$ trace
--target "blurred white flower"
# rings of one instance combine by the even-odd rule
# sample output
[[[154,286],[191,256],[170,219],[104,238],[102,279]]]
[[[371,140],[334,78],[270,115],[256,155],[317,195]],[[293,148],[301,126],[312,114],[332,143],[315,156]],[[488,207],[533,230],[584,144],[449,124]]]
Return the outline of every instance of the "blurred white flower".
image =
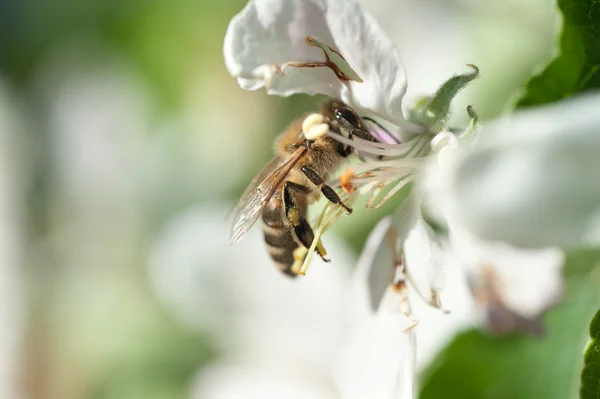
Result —
[[[451,225],[448,236],[444,237],[435,234],[422,218],[416,217],[407,235],[397,235],[396,223],[391,223],[391,217],[385,231],[387,238],[380,237],[376,244],[367,247],[363,258],[373,263],[374,274],[368,278],[368,296],[374,309],[389,290],[389,280],[396,272],[396,287],[400,287],[406,291],[402,299],[406,304],[403,310],[416,324],[415,329],[419,332],[423,329],[425,335],[430,335],[431,323],[437,324],[450,316],[453,320],[442,334],[427,340],[425,358],[430,358],[432,346],[439,349],[439,342],[446,342],[458,330],[472,326],[483,327],[495,333],[523,330],[536,334],[540,333],[539,316],[561,297],[562,291],[561,268],[565,257],[558,248],[547,248],[531,250],[519,249],[500,242],[486,242],[475,237],[456,225]],[[423,307],[425,303],[451,313],[447,316],[438,310],[437,314],[428,314]],[[405,290],[408,285],[414,289]]]
[[[365,277],[371,272],[358,272],[351,281],[347,266],[354,261],[346,255],[349,251],[333,239],[327,243],[333,263],[315,265],[304,278],[293,280],[281,274],[271,263],[257,231],[251,231],[248,238],[234,247],[229,246],[227,227],[221,219],[227,208],[220,206],[205,206],[184,213],[172,222],[158,241],[150,261],[151,280],[162,300],[185,320],[206,331],[212,331],[223,356],[219,362],[200,371],[194,392],[194,398],[236,398],[301,397],[362,398],[365,392],[370,392],[381,398],[392,397],[398,387],[411,392],[415,369],[403,357],[413,357],[413,331],[404,331],[412,322],[394,309],[400,301],[394,293],[389,294],[386,305],[373,312],[366,302],[365,291],[354,287],[366,285]]]
[[[440,171],[429,180],[436,183],[435,205],[467,229],[482,238],[507,242],[520,246],[532,247],[547,246],[576,247],[600,244],[600,182],[598,178],[600,145],[600,94],[594,93],[518,113],[483,126],[478,142],[461,153],[455,166]]]
[[[520,249],[499,241],[485,241],[469,232],[449,213],[444,213],[444,207],[432,207],[430,203],[444,194],[435,186],[447,187],[448,181],[446,174],[456,168],[457,159],[462,149],[454,135],[448,135],[447,140],[439,141],[434,148],[436,154],[434,160],[425,169],[423,178],[419,180],[420,185],[410,200],[417,202],[416,223],[406,240],[402,249],[406,255],[406,262],[411,268],[432,269],[430,276],[432,291],[431,300],[435,302],[439,291],[443,288],[444,264],[448,262],[455,262],[460,265],[467,277],[476,301],[484,311],[490,330],[501,332],[522,329],[538,332],[537,318],[560,298],[562,293],[561,269],[564,259],[562,251],[557,248]],[[435,234],[419,234],[420,240],[411,241],[414,231],[428,228],[420,215],[420,208],[429,209],[440,218],[447,231],[442,237],[444,244],[440,245]],[[409,256],[411,252],[430,254],[429,259],[421,262],[411,260]],[[415,197],[420,196],[421,204]]]
[[[542,327],[539,323],[540,315],[560,299],[563,291],[562,266],[564,262],[564,256],[561,250],[557,248],[523,249],[514,247],[502,242],[487,242],[474,236],[459,226],[455,225],[450,227],[449,240],[453,254],[467,276],[472,293],[477,304],[482,311],[487,328],[496,333],[524,330],[536,334],[541,333]]]
[[[50,238],[73,264],[85,264],[87,268],[74,268],[79,271],[95,269],[92,265],[119,265],[132,251],[132,240],[141,231],[143,220],[142,204],[150,173],[148,166],[157,161],[150,157],[148,134],[153,107],[148,88],[132,68],[119,58],[94,42],[85,40],[61,46],[48,52],[39,67],[34,89],[45,111],[50,161],[48,167],[52,169],[53,186],[49,193],[51,200],[50,212],[55,215],[58,226]]]

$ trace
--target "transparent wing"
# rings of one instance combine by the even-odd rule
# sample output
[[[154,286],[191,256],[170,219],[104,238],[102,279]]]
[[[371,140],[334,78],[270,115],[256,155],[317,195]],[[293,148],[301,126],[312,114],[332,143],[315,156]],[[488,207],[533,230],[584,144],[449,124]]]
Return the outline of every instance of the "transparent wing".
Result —
[[[234,218],[229,241],[233,244],[241,239],[257,221],[265,207],[277,188],[282,182],[296,164],[304,155],[306,151],[306,147],[302,147],[297,150],[283,163],[265,177],[257,187],[253,188],[256,183],[254,179],[238,203],[237,209]],[[257,176],[256,181],[262,175],[267,174],[266,167]],[[273,159],[270,163],[274,162]]]
[[[232,214],[234,210],[240,210],[244,205],[249,194],[270,174],[276,170],[276,169],[282,161],[281,156],[274,156],[253,179],[249,184],[241,196],[239,200],[236,205],[234,205],[228,214],[227,218]]]

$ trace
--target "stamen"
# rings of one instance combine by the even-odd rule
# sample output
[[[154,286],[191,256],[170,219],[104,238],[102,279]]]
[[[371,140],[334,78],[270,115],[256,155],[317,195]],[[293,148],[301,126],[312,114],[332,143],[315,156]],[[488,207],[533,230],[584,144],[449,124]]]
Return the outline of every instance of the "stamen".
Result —
[[[339,181],[339,185],[345,193],[349,195],[353,193],[356,189],[352,183],[353,178],[355,177],[355,173],[353,169],[349,168],[340,174]]]
[[[370,172],[377,173],[375,172],[392,171],[396,172],[403,170],[413,171],[421,166],[425,162],[429,161],[432,158],[428,156],[426,157],[397,159],[385,161],[373,161],[362,164],[356,165],[355,173],[358,175]]]
[[[346,140],[350,140],[348,142],[340,140],[343,143],[351,145],[357,144],[361,144],[367,146],[365,147],[370,147],[378,149],[396,149],[401,148],[406,146],[410,143],[419,140],[419,137],[417,136],[405,143],[399,144],[382,143],[375,141],[368,141],[355,136],[353,139],[349,139],[336,133],[332,132],[332,137],[336,139],[339,137]]]
[[[385,184],[381,184],[374,189],[372,194],[370,198],[368,200],[366,204],[366,208],[372,208],[372,203],[379,195],[384,188],[385,188],[386,184],[384,183]]]
[[[308,267],[312,258],[312,256],[320,241],[322,234],[326,232],[337,219],[344,213],[344,209],[337,204],[329,203],[324,207],[315,225],[314,238],[310,248],[309,247],[308,253],[299,271],[299,275],[305,275]],[[357,197],[355,195],[343,196],[342,201],[350,206],[352,206]]]
[[[411,325],[406,328],[405,331],[409,331],[416,327],[420,321],[413,316],[409,300],[409,288],[407,282],[407,266],[403,254],[399,254],[394,250],[398,237],[395,229],[391,228],[386,235],[386,240],[393,252],[393,256],[394,270],[392,280],[390,284],[393,291],[399,294],[399,299],[400,311],[411,321]]]
[[[397,134],[392,133],[381,124],[375,120],[369,117],[363,117],[362,119],[374,125],[369,127],[368,129],[372,136],[376,138],[378,142],[393,144],[401,144],[401,139],[395,135]]]
[[[413,177],[408,175],[396,181],[396,185],[378,202],[375,204],[370,204],[371,209],[377,209],[383,205],[400,190],[407,184],[412,181]],[[386,184],[385,188],[389,184]],[[392,183],[394,182],[390,182],[390,185]]]
[[[400,158],[417,155],[426,152],[422,151],[429,142],[429,138],[424,135],[418,135],[406,143],[400,144],[387,144],[364,140],[357,137],[350,139],[336,133],[329,131],[327,135],[343,144],[345,144],[353,147],[358,151],[375,155],[381,155],[390,158]]]
[[[424,140],[420,140],[411,150],[407,156],[409,158],[416,157],[423,154],[430,152],[429,145],[430,142],[428,138]]]
[[[395,180],[397,175],[396,173],[386,173],[384,174],[379,174],[372,176],[359,177],[353,180],[352,182],[357,185],[364,184],[366,184],[374,182],[380,182],[387,179],[388,180],[390,179]]]

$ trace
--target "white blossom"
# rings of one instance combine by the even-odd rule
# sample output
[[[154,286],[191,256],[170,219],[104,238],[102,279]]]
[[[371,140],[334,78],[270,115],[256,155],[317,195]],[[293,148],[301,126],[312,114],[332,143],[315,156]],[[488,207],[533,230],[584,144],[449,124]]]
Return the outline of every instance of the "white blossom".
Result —
[[[406,78],[398,51],[373,18],[351,0],[250,0],[242,12],[232,19],[225,38],[224,51],[226,65],[230,73],[237,78],[242,88],[253,90],[263,87],[271,94],[287,96],[295,93],[324,94],[340,99],[357,109],[366,110],[396,123],[403,123],[401,102],[406,90]],[[327,67],[328,57],[332,62]],[[310,64],[317,67],[301,66]]]
[[[205,332],[211,332],[223,357],[199,371],[192,396],[203,399],[236,397],[253,398],[287,397],[360,398],[359,392],[377,393],[379,398],[394,398],[398,390],[414,382],[414,367],[408,368],[404,358],[414,356],[413,331],[404,331],[412,323],[392,308],[399,302],[392,292],[387,304],[376,313],[370,310],[363,291],[352,289],[355,284],[366,286],[366,273],[356,273],[352,278],[346,270],[352,261],[346,254],[348,250],[334,240],[328,240],[331,255],[336,258],[335,264],[318,264],[300,281],[283,276],[272,264],[265,249],[260,246],[257,232],[250,232],[252,240],[245,240],[232,249],[228,244],[226,226],[220,217],[226,210],[224,206],[206,205],[185,212],[174,220],[160,236],[150,259],[151,280],[161,300],[186,322]]]
[[[434,339],[438,346],[458,329],[474,325],[486,325],[496,332],[522,328],[537,332],[537,317],[560,297],[563,253],[555,248],[523,250],[498,242],[482,240],[468,232],[446,204],[438,205],[431,195],[431,187],[444,187],[450,184],[445,172],[453,170],[459,145],[456,133],[447,126],[450,102],[458,90],[479,75],[477,67],[470,65],[472,73],[453,77],[434,94],[403,115],[402,102],[407,83],[398,52],[373,19],[350,0],[255,0],[248,3],[242,12],[233,18],[226,35],[224,51],[227,66],[242,88],[253,90],[264,86],[269,94],[288,96],[295,93],[324,94],[343,100],[366,116],[383,118],[382,124],[370,123],[370,129],[377,142],[346,138],[332,132],[326,134],[354,148],[366,161],[346,171],[331,183],[337,187],[345,203],[351,204],[359,195],[369,195],[367,207],[379,207],[413,180],[411,192],[393,216],[380,221],[368,241],[355,276],[348,302],[351,306],[345,322],[349,333],[342,341],[345,349],[338,359],[341,365],[335,368],[335,379],[343,397],[413,398],[415,371],[419,356],[415,346],[420,331],[431,331],[424,321],[437,326],[437,320],[451,320]],[[339,207],[328,203],[315,226],[315,241],[340,214]],[[446,231],[440,234],[430,223],[429,214],[436,216]],[[472,134],[479,118],[470,107],[471,125],[463,133]]]
[[[481,237],[508,242],[521,246],[536,247],[549,245],[574,246],[597,245],[600,241],[600,180],[597,175],[600,168],[600,94],[596,93],[517,113],[483,126],[477,143],[462,153],[455,167],[443,171],[443,176],[432,177],[438,181],[437,206],[442,207],[464,226]]]
[[[447,140],[437,142],[435,162],[431,162],[425,170],[420,187],[425,209],[435,209],[432,213],[443,216],[447,231],[445,248],[440,249],[449,252],[450,261],[457,262],[466,274],[476,301],[484,311],[489,327],[496,331],[507,331],[521,328],[536,332],[540,329],[536,319],[560,298],[562,293],[562,282],[561,269],[565,257],[559,248],[551,247],[524,249],[499,241],[481,239],[470,232],[449,212],[444,213],[444,207],[432,207],[427,201],[434,201],[446,194],[442,191],[450,186],[448,174],[456,169],[461,155],[464,149],[453,136],[448,136]],[[434,269],[439,268],[439,262],[433,262]]]

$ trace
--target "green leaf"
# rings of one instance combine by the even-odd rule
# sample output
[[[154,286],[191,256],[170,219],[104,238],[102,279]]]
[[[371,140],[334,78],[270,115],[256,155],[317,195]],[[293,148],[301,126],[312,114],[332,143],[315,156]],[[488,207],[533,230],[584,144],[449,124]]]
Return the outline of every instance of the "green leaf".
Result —
[[[590,274],[571,277],[568,282],[567,296],[559,306],[549,312],[544,319],[546,330],[545,337],[537,338],[522,334],[516,334],[500,337],[490,337],[479,331],[472,330],[459,335],[438,357],[424,374],[420,399],[450,398],[473,399],[499,399],[503,398],[520,399],[533,398],[556,399],[572,398],[576,396],[579,385],[579,376],[583,365],[581,351],[587,339],[587,326],[600,301],[600,276],[596,270]]]
[[[560,40],[560,53],[556,59],[550,63],[541,74],[531,79],[526,88],[526,93],[518,103],[519,108],[556,101],[570,96],[578,92],[596,88],[600,88],[600,3],[596,0],[558,0],[558,5],[563,17],[563,28]]]
[[[600,249],[595,249],[591,248],[589,249],[573,250],[566,252],[565,266],[563,271],[564,277],[569,278],[579,276],[587,276],[595,269],[600,268]]]
[[[584,368],[581,375],[581,382],[580,397],[583,399],[600,399],[600,309],[593,319],[590,325],[590,336],[592,339],[586,349],[584,357]]]

